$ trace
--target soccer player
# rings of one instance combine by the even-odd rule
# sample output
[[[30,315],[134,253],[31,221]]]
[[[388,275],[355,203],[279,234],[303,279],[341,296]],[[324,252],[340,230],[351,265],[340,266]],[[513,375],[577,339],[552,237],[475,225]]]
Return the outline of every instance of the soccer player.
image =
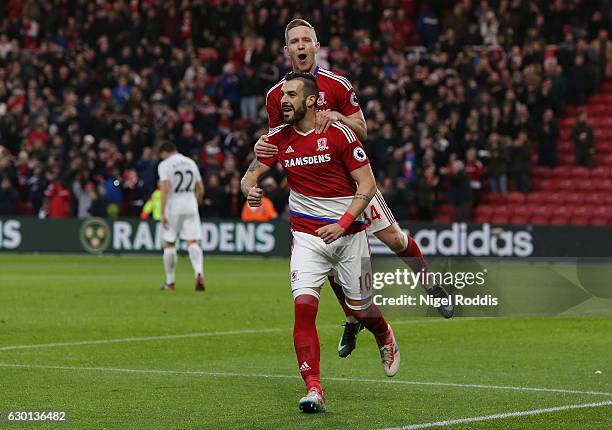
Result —
[[[387,376],[394,376],[399,369],[400,355],[391,327],[384,318],[380,310],[372,301],[372,269],[363,213],[376,193],[376,183],[366,154],[360,142],[350,128],[338,122],[332,124],[326,131],[315,134],[316,103],[319,92],[316,78],[309,73],[291,72],[286,77],[281,89],[281,101],[284,124],[269,131],[268,141],[279,149],[275,156],[259,160],[255,159],[241,181],[241,188],[250,206],[259,206],[264,192],[257,185],[259,179],[278,162],[283,167],[290,187],[289,203],[293,241],[290,268],[290,278],[294,303],[294,343],[300,373],[306,384],[307,394],[299,401],[299,408],[307,413],[325,411],[325,403],[320,380],[320,346],[315,323],[321,288],[330,271],[343,293],[345,304],[352,312],[353,316],[373,334],[378,345],[384,370]]]
[[[175,273],[177,261],[176,243],[179,238],[187,242],[189,256],[195,275],[195,291],[205,291],[203,269],[203,252],[198,243],[202,237],[202,227],[198,210],[198,206],[204,194],[204,187],[198,167],[193,160],[177,152],[176,146],[170,142],[163,142],[160,148],[160,157],[163,161],[159,162],[158,173],[160,182],[162,235],[164,242],[163,263],[167,281],[162,285],[161,290],[175,290]]]
[[[367,133],[367,128],[363,113],[360,107],[354,90],[347,79],[330,71],[316,65],[315,56],[320,47],[315,30],[310,23],[301,19],[294,19],[285,28],[285,52],[290,57],[294,71],[309,73],[316,77],[319,89],[315,129],[316,133],[326,132],[334,122],[339,122],[351,129],[360,140],[365,140]],[[416,272],[429,270],[427,264],[418,245],[413,238],[402,231],[394,218],[381,193],[377,190],[373,199],[364,212],[368,232],[373,234]],[[342,290],[330,276],[329,281],[345,313],[346,321],[338,346],[339,357],[346,357],[356,348],[356,336],[364,326],[353,317],[351,309],[346,306]],[[281,88],[285,80],[283,79],[269,90],[266,97],[266,109],[268,113],[270,130],[282,124],[281,99]],[[269,144],[267,136],[262,136],[254,147],[258,160],[276,155],[277,147]],[[439,285],[424,285],[428,294],[438,298],[448,298],[448,293]],[[441,315],[446,318],[452,317],[454,311],[453,304],[437,308]]]

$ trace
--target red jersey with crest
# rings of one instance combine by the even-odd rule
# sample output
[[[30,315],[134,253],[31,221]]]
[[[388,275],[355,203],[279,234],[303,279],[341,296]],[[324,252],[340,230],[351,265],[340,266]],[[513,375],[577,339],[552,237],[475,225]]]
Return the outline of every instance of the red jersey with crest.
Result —
[[[317,102],[317,110],[331,110],[336,111],[347,117],[361,110],[353,88],[349,81],[345,78],[330,71],[317,66],[313,73],[317,80],[317,84],[319,88],[319,96]],[[283,124],[283,120],[281,106],[281,97],[280,93],[285,79],[282,79],[267,92],[266,99],[266,108],[269,118],[269,130]]]
[[[347,210],[353,199],[358,186],[349,173],[370,163],[361,143],[349,127],[336,121],[326,132],[317,134],[313,130],[305,134],[298,131],[292,126],[287,124],[271,129],[268,135],[270,143],[278,147],[278,152],[275,156],[258,160],[271,168],[278,162],[284,169],[290,189],[289,206],[292,230],[316,235],[315,231],[321,227],[338,221]],[[345,233],[353,234],[366,228],[361,215]]]

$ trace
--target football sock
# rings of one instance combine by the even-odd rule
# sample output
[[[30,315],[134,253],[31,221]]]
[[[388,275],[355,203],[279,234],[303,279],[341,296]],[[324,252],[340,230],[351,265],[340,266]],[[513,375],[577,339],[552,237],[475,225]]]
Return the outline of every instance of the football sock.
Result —
[[[372,303],[367,309],[359,310],[354,310],[353,313],[355,316],[375,337],[379,347],[383,346],[386,342],[388,331],[388,324],[379,308],[376,304]]]
[[[302,294],[295,298],[294,344],[298,362],[299,371],[306,384],[307,391],[313,388],[321,390],[320,383],[320,345],[315,322],[319,303],[318,299],[312,295]]]
[[[189,257],[196,277],[199,274],[203,274],[203,251],[197,243],[193,243],[188,246],[188,251]]]
[[[175,273],[177,261],[177,252],[175,247],[170,248],[166,247],[163,252],[163,263],[166,276],[166,284],[171,284],[175,282]]]
[[[426,276],[428,271],[428,267],[423,255],[417,243],[410,235],[406,235],[407,241],[407,247],[402,251],[395,254],[402,259],[411,269],[415,274],[417,274],[422,271],[423,275],[421,276]],[[433,287],[429,285],[425,282],[421,282],[426,289]]]
[[[343,290],[341,286],[335,282],[334,277],[328,276],[329,283],[341,306],[344,312],[347,321],[351,323],[357,322],[357,319],[352,315],[352,311],[346,304],[346,298]]]

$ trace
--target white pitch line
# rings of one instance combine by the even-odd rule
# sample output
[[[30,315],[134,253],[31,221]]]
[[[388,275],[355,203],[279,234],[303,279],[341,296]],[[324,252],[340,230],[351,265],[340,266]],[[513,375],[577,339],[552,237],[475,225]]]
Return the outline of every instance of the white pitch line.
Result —
[[[272,328],[233,330],[229,331],[209,332],[201,332],[181,334],[123,338],[75,341],[71,342],[60,342],[37,344],[11,345],[0,347],[0,352],[5,351],[46,348],[69,346],[92,345],[101,344],[122,343],[165,340],[206,337],[251,334],[272,333],[287,332],[294,329],[289,327],[287,328]],[[393,325],[416,324],[443,323],[445,320],[434,318],[422,320],[406,320],[393,322]],[[340,325],[324,325],[317,328],[322,329],[338,328]]]
[[[536,415],[563,411],[577,409],[595,408],[597,407],[612,406],[612,401],[604,401],[606,402],[601,402],[582,404],[574,404],[548,408],[514,412],[502,413],[484,416],[466,418],[426,423],[408,425],[399,427],[387,428],[382,430],[414,430],[438,427],[442,427],[468,423],[496,420],[517,417]]]
[[[219,377],[241,377],[270,379],[274,378],[279,379],[301,379],[298,375],[267,374],[255,373],[222,372],[200,371],[149,369],[109,368],[111,367],[87,367],[50,365],[0,363],[0,368],[50,369],[55,370],[90,371],[136,373],[170,375],[208,376]],[[522,391],[588,395],[605,396],[612,397],[612,393],[566,389],[526,387],[503,386],[475,384],[465,384],[438,382],[394,380],[388,379],[352,378],[332,377],[326,377],[324,379],[330,381],[392,384],[426,386],[442,386],[460,388],[501,390]]]

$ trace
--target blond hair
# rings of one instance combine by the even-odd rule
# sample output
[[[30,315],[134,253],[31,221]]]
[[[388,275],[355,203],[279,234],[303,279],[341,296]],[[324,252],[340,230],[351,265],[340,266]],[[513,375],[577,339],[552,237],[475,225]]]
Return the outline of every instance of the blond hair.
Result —
[[[288,44],[288,31],[294,28],[303,26],[308,28],[313,31],[315,41],[316,43],[316,32],[313,26],[307,21],[303,19],[294,19],[288,23],[285,30],[285,42],[287,46]]]

